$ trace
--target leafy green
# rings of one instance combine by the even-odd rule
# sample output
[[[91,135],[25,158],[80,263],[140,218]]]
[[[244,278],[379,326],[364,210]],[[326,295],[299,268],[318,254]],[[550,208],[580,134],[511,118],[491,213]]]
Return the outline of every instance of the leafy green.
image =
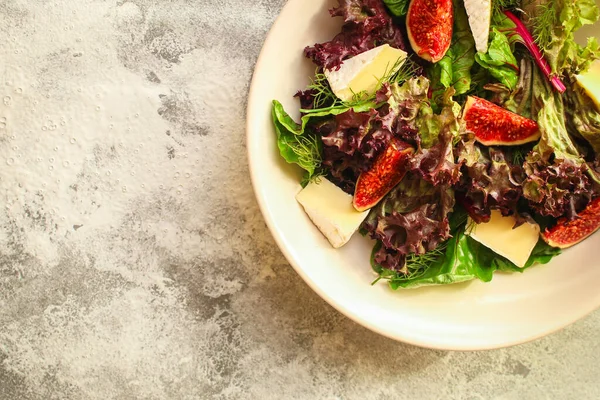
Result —
[[[300,124],[296,123],[285,111],[282,104],[278,101],[274,99],[272,110],[272,117],[277,137],[277,143],[281,156],[289,163],[297,164],[307,172],[306,180],[311,180],[316,176],[320,175],[322,143],[320,139],[306,129],[307,125],[311,119],[315,118],[339,115],[344,113],[351,109],[355,112],[365,112],[377,107],[378,105],[372,101],[367,101],[362,103],[356,104],[352,107],[342,106],[331,107],[319,110],[313,110],[312,113],[303,115]]]
[[[437,63],[430,67],[429,73],[430,79],[433,84],[433,99],[436,109],[446,89],[453,87],[457,96],[467,93],[471,87],[471,69],[474,65],[475,47],[475,43],[470,28],[467,14],[462,1],[454,0],[454,21],[452,43],[446,55]]]
[[[583,91],[580,87],[574,86],[571,90],[567,91],[565,99],[567,118],[567,126],[572,133],[575,133],[586,140],[597,154],[600,154],[600,114],[595,105]]]
[[[303,120],[303,125],[296,124],[290,116],[285,112],[280,102],[273,101],[272,116],[277,136],[277,143],[281,156],[289,163],[294,163],[298,165],[306,171],[308,180],[312,179],[320,168],[321,162],[321,142],[315,137],[311,135],[304,135],[304,129],[306,124]]]
[[[411,254],[424,254],[437,248],[450,237],[450,228],[448,215],[453,208],[455,203],[454,192],[449,185],[439,185],[435,186],[421,179],[413,174],[409,173],[396,188],[375,207],[368,216],[363,225],[363,232],[382,243],[374,255],[374,260],[383,267],[398,271],[405,270],[404,266],[407,257]]]
[[[395,16],[403,16],[407,14],[410,3],[410,0],[382,0],[392,14]]]
[[[343,109],[346,111],[352,107],[355,111],[358,109],[366,111],[365,107],[370,107],[377,103],[377,92],[386,84],[396,84],[400,85],[418,75],[420,68],[410,57],[403,59],[399,59],[397,63],[390,68],[378,82],[375,91],[371,93],[362,92],[354,93],[353,99],[349,101],[344,101],[338,98],[332,90],[325,74],[317,70],[314,77],[307,88],[307,92],[312,93],[313,101],[313,108],[309,109],[300,109],[301,112],[307,114],[315,114],[329,111],[335,109]]]
[[[489,71],[492,76],[512,91],[516,88],[519,78],[519,68],[508,39],[506,35],[494,28],[492,28],[491,39],[487,53],[478,52],[475,56],[476,62],[484,68]]]
[[[546,56],[553,74],[562,75],[566,72],[577,73],[586,70],[590,62],[600,57],[596,38],[589,38],[587,46],[583,47],[576,43],[574,36],[576,31],[585,25],[593,24],[600,18],[600,13],[595,0],[537,0],[529,3],[525,9],[532,17],[533,32],[536,37],[536,41]]]
[[[520,71],[517,86],[512,90],[502,84],[488,84],[484,86],[485,89],[494,93],[490,100],[508,110],[527,118],[532,118],[531,112],[533,77],[533,71],[535,67],[532,60],[527,57],[522,57],[520,64]]]
[[[416,123],[421,141],[421,145],[423,149],[429,149],[439,142],[441,132],[445,129],[451,130],[451,136],[455,137],[458,135],[460,127],[458,120],[461,108],[457,103],[453,103],[450,107],[443,107],[441,114],[435,114],[430,106],[421,107]]]
[[[506,9],[511,9],[519,7],[521,5],[521,1],[519,0],[492,0],[492,15],[495,16],[500,14]]]
[[[592,173],[579,150],[577,143],[571,137],[568,126],[565,102],[567,96],[561,95],[552,90],[548,81],[542,78],[540,72],[536,70],[534,74],[533,94],[534,92],[533,112],[537,119],[542,138],[527,157],[523,166],[527,177],[522,184],[523,190],[523,197],[529,201],[529,207],[538,214],[545,216],[576,218],[577,212],[581,211],[590,200],[593,194],[590,178],[597,179],[596,175]]]
[[[533,87],[534,95],[534,114],[537,120],[541,134],[540,146],[544,152],[544,148],[549,149],[553,152],[556,158],[562,160],[573,160],[583,164],[583,161],[575,144],[571,138],[567,129],[564,102],[564,97],[553,91],[547,82],[543,79],[538,71],[535,71]]]
[[[486,282],[492,281],[494,272],[498,271],[507,272],[520,272],[536,264],[546,264],[554,257],[560,253],[560,249],[553,248],[540,239],[533,250],[524,268],[520,268],[505,258],[496,254],[491,250],[470,237],[467,233],[466,218],[464,211],[458,210],[451,217],[451,227],[456,219],[462,222],[453,229],[453,237],[434,250],[423,255],[415,255],[407,259],[405,272],[385,269],[376,263],[372,255],[371,262],[373,269],[380,275],[376,281],[387,280],[391,288],[395,290],[402,288],[406,289],[426,286],[451,284],[469,281],[476,279]],[[378,250],[376,245],[373,254]]]

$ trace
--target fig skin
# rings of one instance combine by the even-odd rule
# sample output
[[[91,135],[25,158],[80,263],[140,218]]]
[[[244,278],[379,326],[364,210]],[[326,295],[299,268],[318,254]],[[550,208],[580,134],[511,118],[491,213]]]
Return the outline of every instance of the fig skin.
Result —
[[[409,6],[406,20],[408,37],[412,48],[418,56],[432,63],[436,63],[444,57],[450,46],[452,41],[453,25],[454,20],[453,11],[453,4],[452,0],[412,0]]]
[[[466,130],[474,134],[477,141],[482,144],[488,146],[511,146],[520,145],[538,140],[541,136],[538,125],[535,121],[516,114],[486,100],[473,96],[469,96],[465,105],[462,118],[465,125]]]
[[[565,249],[573,246],[581,242],[586,239],[594,233],[600,228],[600,198],[596,198],[579,214],[576,219],[570,220],[563,218],[559,219],[556,225],[549,229],[547,228],[542,235],[543,240],[551,246]]]
[[[407,171],[407,166],[409,158],[414,152],[414,148],[408,144],[397,139],[392,139],[385,151],[379,155],[370,169],[360,175],[357,181],[353,202],[354,208],[360,212],[368,210],[378,204],[404,177]]]

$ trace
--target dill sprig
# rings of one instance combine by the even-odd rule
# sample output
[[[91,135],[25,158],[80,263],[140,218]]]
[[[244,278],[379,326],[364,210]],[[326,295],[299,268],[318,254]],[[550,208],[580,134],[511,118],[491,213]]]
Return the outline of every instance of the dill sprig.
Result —
[[[509,9],[520,7],[522,1],[518,0],[493,0],[492,3],[492,15],[497,15],[503,12],[504,10]]]
[[[421,255],[415,254],[411,254],[407,256],[406,263],[404,268],[406,272],[406,278],[413,279],[421,276],[435,263],[442,257],[445,255],[449,242],[450,241],[446,241],[433,250]]]
[[[391,75],[389,79],[390,83],[396,83],[400,85],[412,78],[418,75],[421,68],[413,59],[411,55],[404,60],[401,66],[394,66],[393,70],[397,71]]]
[[[334,107],[342,104],[343,102],[334,94],[324,73],[317,69],[315,76],[311,81],[307,88],[309,90],[314,92],[314,109],[320,109],[324,107]]]
[[[424,254],[410,254],[406,256],[405,264],[403,268],[398,271],[383,269],[379,272],[379,277],[371,283],[374,285],[381,280],[386,280],[390,281],[399,280],[403,281],[418,278],[422,276],[437,262],[443,257],[445,256],[449,241],[446,241],[438,246],[437,248]]]
[[[559,14],[555,7],[555,0],[549,0],[546,2],[536,6],[534,15],[531,16],[533,23],[533,34],[535,39],[535,43],[543,49],[547,49],[552,41],[554,29],[559,22]]]
[[[314,176],[314,172],[319,170],[322,162],[321,149],[321,141],[314,135],[294,135],[293,140],[289,140],[287,137],[283,136],[281,138],[282,143],[291,148],[292,150],[298,157],[297,164],[307,171],[309,171],[311,176]]]
[[[405,59],[399,59],[394,65],[386,67],[386,71],[382,77],[378,80],[374,93],[368,94],[364,91],[353,93],[351,101],[344,101],[338,98],[332,90],[330,86],[326,75],[318,68],[307,89],[314,92],[314,109],[300,109],[302,113],[310,114],[338,108],[353,108],[376,100],[376,93],[383,87],[385,83],[395,83],[401,85],[406,81],[416,76],[420,70],[420,66],[409,57]]]

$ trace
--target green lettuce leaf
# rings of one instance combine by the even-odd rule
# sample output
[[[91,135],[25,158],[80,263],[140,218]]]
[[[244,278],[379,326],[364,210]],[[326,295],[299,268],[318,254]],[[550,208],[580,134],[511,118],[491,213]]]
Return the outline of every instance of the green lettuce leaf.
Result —
[[[375,262],[373,256],[371,262],[374,270],[380,275],[380,279],[388,280],[389,286],[393,289],[411,289],[427,286],[453,284],[478,279],[485,282],[491,281],[496,271],[507,272],[522,272],[526,269],[536,264],[546,264],[553,258],[561,253],[560,249],[553,248],[540,239],[533,250],[524,268],[520,268],[505,258],[498,255],[466,234],[467,225],[464,222],[454,231],[454,236],[433,252],[420,256],[416,256],[407,262],[408,274],[384,269]],[[466,218],[463,211],[458,211],[458,218]],[[453,215],[451,223],[456,220],[457,216]],[[373,254],[378,250],[376,245]]]
[[[533,108],[534,110],[533,114],[537,120],[541,134],[541,139],[538,146],[541,153],[554,153],[556,159],[563,160],[572,160],[579,164],[583,164],[583,160],[567,129],[564,101],[563,96],[553,91],[548,82],[542,77],[540,71],[534,71],[533,88]]]
[[[467,14],[462,1],[454,0],[454,20],[452,44],[444,57],[437,63],[432,66],[429,71],[430,80],[434,84],[432,88],[434,104],[438,105],[446,89],[453,87],[457,96],[467,93],[471,88],[471,70],[475,61],[475,43],[470,28]]]
[[[397,16],[403,16],[407,14],[410,3],[410,0],[382,0],[387,7],[392,15]]]
[[[491,35],[491,40],[487,54],[479,52],[475,55],[476,62],[485,69],[489,71],[492,76],[511,90],[516,89],[519,78],[519,67],[510,45],[509,41],[506,35],[494,28],[493,27]]]
[[[306,129],[308,123],[311,119],[342,114],[352,109],[356,112],[365,112],[378,107],[378,104],[373,101],[368,101],[349,107],[339,106],[326,108],[318,110],[311,110],[311,113],[303,115],[299,124],[294,121],[284,109],[283,105],[278,100],[273,100],[272,117],[277,137],[277,144],[280,154],[288,163],[297,164],[306,171],[305,181],[308,181],[320,174],[322,158],[322,141]]]
[[[574,86],[572,89],[566,92],[565,100],[567,120],[567,126],[570,132],[574,133],[585,139],[592,147],[597,154],[600,154],[600,114],[597,109],[595,104],[579,86]]]
[[[585,25],[593,24],[600,18],[600,13],[595,0],[536,0],[526,2],[524,6],[525,12],[533,16],[530,23],[533,27],[533,32],[537,42],[547,59],[554,74],[561,76],[568,72],[573,73],[578,73],[586,70],[590,62],[600,57],[597,40],[593,38],[589,39],[587,46],[583,47],[574,41],[575,32]]]

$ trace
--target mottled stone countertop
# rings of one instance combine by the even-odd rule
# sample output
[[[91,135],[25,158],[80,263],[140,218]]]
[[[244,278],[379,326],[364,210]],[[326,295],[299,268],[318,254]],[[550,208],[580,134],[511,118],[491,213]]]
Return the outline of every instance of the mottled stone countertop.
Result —
[[[465,353],[424,350],[383,338],[346,319],[312,292],[285,261],[263,222],[250,184],[245,145],[245,107],[252,71],[265,35],[286,0],[0,0],[0,330],[0,399],[458,399],[600,399],[600,313],[595,314],[558,333],[529,344],[493,352]]]

